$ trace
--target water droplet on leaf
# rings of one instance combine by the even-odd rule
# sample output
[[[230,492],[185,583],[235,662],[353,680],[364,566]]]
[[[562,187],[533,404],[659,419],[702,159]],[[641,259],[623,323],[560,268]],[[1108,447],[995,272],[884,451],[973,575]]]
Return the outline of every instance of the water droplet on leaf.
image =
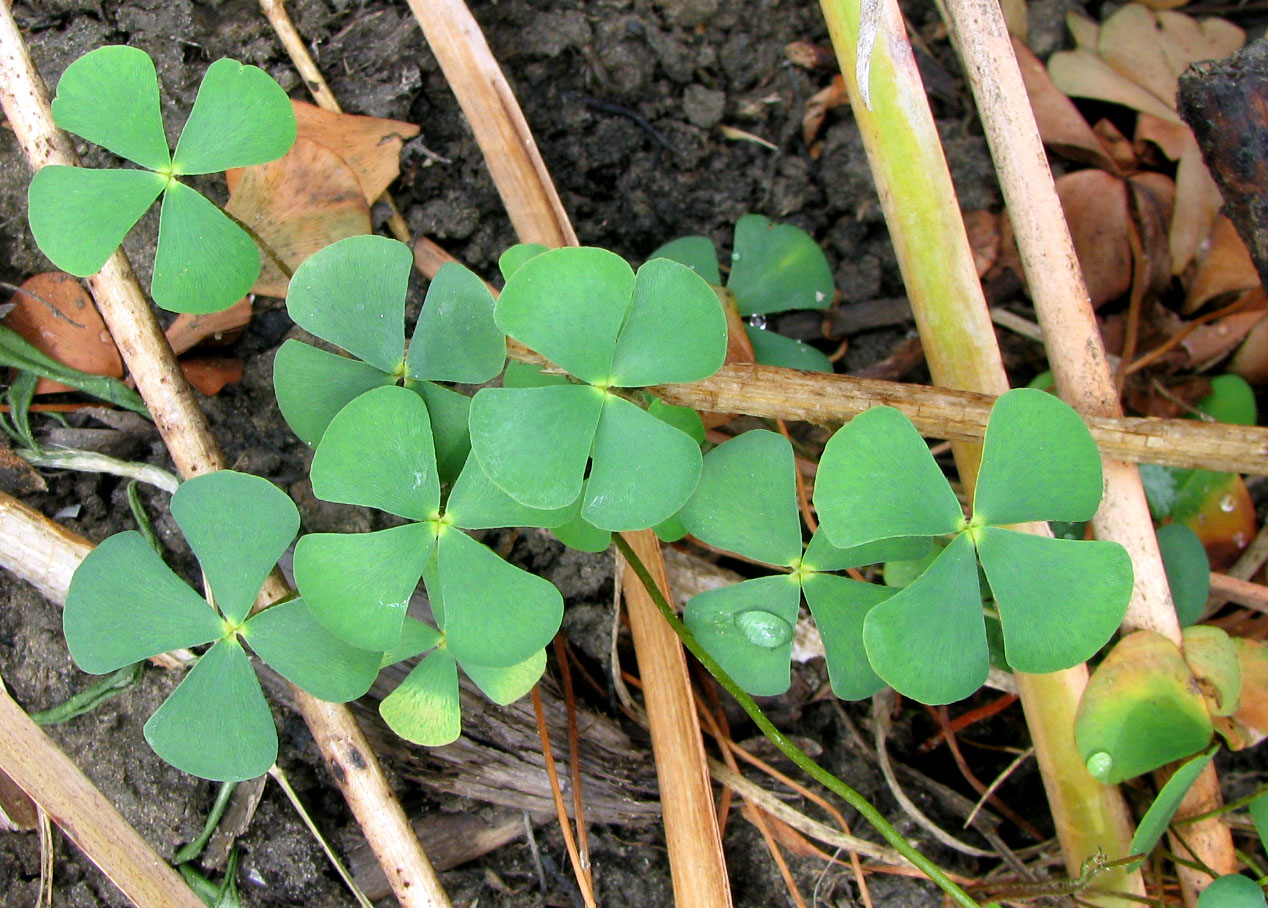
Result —
[[[1230,513],[1234,511],[1236,507],[1236,501],[1232,495],[1225,495],[1220,499],[1219,506],[1221,511],[1228,513]]]
[[[737,614],[734,619],[737,626],[742,630],[749,642],[758,647],[773,649],[789,642],[793,635],[793,628],[789,623],[778,616],[761,610],[752,610]]]
[[[765,330],[767,326],[767,321],[764,315],[755,315],[748,318],[747,323],[752,327],[761,330]]]
[[[1087,759],[1086,766],[1089,773],[1095,778],[1103,780],[1109,776],[1113,766],[1113,759],[1108,752],[1101,751],[1092,755]]]

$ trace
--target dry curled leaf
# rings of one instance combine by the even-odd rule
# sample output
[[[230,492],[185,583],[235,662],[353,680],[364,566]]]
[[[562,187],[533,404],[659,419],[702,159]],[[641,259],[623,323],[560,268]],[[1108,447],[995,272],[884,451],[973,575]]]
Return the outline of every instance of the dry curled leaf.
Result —
[[[400,121],[342,113],[333,113],[303,102],[292,101],[297,121],[297,137],[312,140],[333,151],[351,170],[360,186],[367,204],[373,204],[399,174],[400,153],[405,141],[418,135],[419,126]]]
[[[227,309],[218,312],[201,314],[189,313],[180,314],[167,329],[165,333],[174,352],[179,355],[207,340],[220,341],[224,335],[231,334],[246,326],[250,322],[253,307],[250,298],[246,297]]]
[[[980,278],[987,274],[999,260],[1001,251],[1000,217],[988,210],[964,211],[963,218],[977,274]]]
[[[1193,277],[1184,306],[1185,313],[1195,311],[1208,302],[1219,297],[1252,289],[1259,286],[1259,276],[1248,249],[1230,220],[1226,217],[1218,217],[1210,236],[1210,241]]]
[[[47,355],[69,367],[91,374],[122,378],[123,364],[112,338],[79,279],[61,272],[49,272],[36,275],[24,282],[11,301],[14,307],[4,320],[5,324]],[[57,393],[73,390],[62,384],[42,378],[35,389],[37,394]]]
[[[806,101],[802,120],[803,138],[807,145],[817,150],[814,142],[825,119],[827,111],[832,108],[848,104],[849,100],[843,76],[836,74],[829,85],[812,96]],[[812,152],[816,158],[817,153]]]

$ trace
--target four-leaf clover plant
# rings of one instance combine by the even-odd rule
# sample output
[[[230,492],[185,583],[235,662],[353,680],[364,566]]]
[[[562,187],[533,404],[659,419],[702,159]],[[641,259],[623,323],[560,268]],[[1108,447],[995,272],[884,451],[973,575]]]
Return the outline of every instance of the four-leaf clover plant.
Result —
[[[245,780],[265,773],[276,759],[278,740],[273,718],[243,643],[278,673],[315,696],[333,702],[351,701],[367,692],[378,673],[381,654],[352,647],[322,628],[301,599],[292,599],[251,615],[251,607],[264,581],[299,529],[299,514],[289,497],[265,479],[231,471],[220,471],[193,478],[179,487],[171,499],[171,512],[202,567],[213,607],[172,572],[140,533],[129,531],[111,536],[87,555],[71,581],[64,612],[64,631],[72,657],[83,671],[101,674],[171,650],[213,643],[144,726],[144,736],[158,755],[180,770],[211,780]]]
[[[260,254],[253,239],[222,210],[179,178],[269,162],[285,155],[295,141],[297,124],[288,96],[264,70],[225,58],[208,67],[174,153],[169,148],[161,115],[158,79],[153,61],[144,51],[128,46],[104,46],[72,62],[61,77],[51,111],[57,125],[137,165],[141,169],[97,169],[52,165],[39,169],[28,188],[29,221],[36,242],[56,267],[80,277],[97,273],[131,229],[161,194],[163,199],[150,295],[159,306],[173,311],[205,313],[225,309],[247,293],[260,273]]]
[[[708,284],[687,267],[667,259],[650,260],[635,273],[621,257],[597,248],[571,247],[530,254],[511,273],[494,309],[497,327],[567,372],[572,381],[542,387],[484,388],[472,399],[470,417],[471,449],[487,477],[511,497],[529,508],[553,510],[580,504],[581,518],[601,531],[629,531],[655,526],[677,512],[694,490],[702,467],[698,442],[630,401],[618,391],[705,378],[721,367],[726,352],[726,323],[720,304]]]
[[[1049,520],[1076,521],[1091,519],[1103,493],[1100,457],[1091,435],[1077,414],[1057,398],[1035,389],[1015,389],[997,399],[984,438],[983,455],[969,520],[917,430],[901,412],[884,406],[867,410],[834,434],[821,457],[813,498],[823,532],[834,546],[847,549],[884,540],[952,537],[920,577],[867,612],[862,639],[873,670],[899,692],[925,703],[940,704],[965,698],[985,681],[990,664],[978,571],[979,562],[1002,627],[1005,657],[1015,671],[1049,673],[1085,661],[1105,644],[1119,626],[1131,593],[1133,578],[1129,555],[1115,542],[1059,539],[1008,529],[1009,525]]]
[[[445,264],[430,285],[408,349],[405,336],[405,302],[414,259],[408,245],[379,236],[355,236],[331,244],[303,261],[288,284],[287,309],[293,320],[307,331],[352,354],[344,357],[293,339],[285,341],[275,357],[274,384],[280,410],[298,438],[315,446],[336,414],[350,401],[371,389],[401,383],[426,401],[443,478],[451,482],[461,469],[469,449],[467,427],[470,398],[435,382],[484,383],[501,372],[506,356],[505,339],[493,321],[493,298],[481,280],[464,266]]]
[[[461,530],[541,524],[539,518],[564,522],[567,513],[542,514],[520,505],[489,482],[471,457],[443,506],[428,409],[422,398],[405,388],[387,386],[368,391],[343,408],[329,424],[317,448],[310,471],[313,491],[321,499],[379,509],[408,521],[400,526],[368,533],[316,533],[303,536],[295,547],[294,567],[296,583],[316,618],[335,635],[356,646],[388,654],[388,663],[433,650],[380,709],[399,735],[426,743],[446,743],[458,734],[456,668],[460,665],[494,700],[515,699],[529,688],[545,665],[541,651],[559,629],[564,604],[558,590],[548,581],[513,566]],[[408,605],[421,577],[425,582],[438,631],[407,617]]]
[[[862,629],[868,611],[897,592],[889,588],[839,576],[832,572],[894,558],[918,558],[931,547],[927,539],[884,541],[843,551],[832,546],[821,529],[804,549],[795,493],[794,456],[791,443],[780,434],[756,429],[721,444],[705,455],[700,485],[678,516],[688,531],[706,543],[788,571],[699,593],[688,602],[683,619],[697,639],[744,690],[759,697],[783,693],[790,685],[790,665],[794,628],[803,594],[819,629],[833,691],[843,699],[863,699],[885,687],[862,654]]]

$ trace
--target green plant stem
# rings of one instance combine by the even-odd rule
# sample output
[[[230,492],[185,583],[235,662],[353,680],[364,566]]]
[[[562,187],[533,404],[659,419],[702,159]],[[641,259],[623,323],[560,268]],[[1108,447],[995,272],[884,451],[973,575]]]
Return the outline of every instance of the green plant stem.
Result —
[[[173,857],[172,864],[181,864],[195,859],[202,853],[220,821],[228,805],[237,783],[233,782],[222,782],[219,787],[216,797],[200,835],[196,839],[179,849]]]
[[[138,662],[119,669],[58,705],[36,713],[31,714],[30,718],[39,726],[46,726],[59,724],[91,711],[131,687],[139,680],[144,669],[144,662]]]
[[[1226,803],[1215,809],[1189,817],[1177,818],[1172,821],[1172,825],[1179,826],[1203,821],[1245,807],[1262,796],[1268,795],[1268,785],[1251,794],[1230,802]]]
[[[954,882],[941,869],[912,846],[898,832],[863,796],[822,767],[800,749],[770,721],[751,697],[741,689],[698,642],[662,594],[641,560],[621,534],[613,534],[614,542],[644,586],[667,622],[684,645],[736,700],[767,738],[787,757],[806,773],[850,804],[904,857],[922,871],[958,904],[967,908],[980,908],[979,904]]]

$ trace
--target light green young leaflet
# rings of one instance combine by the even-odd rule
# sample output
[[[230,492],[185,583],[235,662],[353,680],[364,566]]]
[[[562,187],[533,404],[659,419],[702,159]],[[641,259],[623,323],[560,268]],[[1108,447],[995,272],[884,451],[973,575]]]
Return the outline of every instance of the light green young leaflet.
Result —
[[[794,454],[790,443],[780,434],[759,430],[747,432],[714,448],[705,456],[701,480],[679,516],[687,531],[711,545],[790,572],[782,575],[762,577],[698,594],[688,602],[683,619],[697,639],[747,693],[773,696],[788,689],[793,633],[803,593],[819,629],[834,693],[846,699],[864,699],[884,686],[862,655],[863,620],[870,610],[894,594],[895,590],[838,576],[829,572],[881,561],[888,557],[918,557],[929,546],[925,540],[888,542],[846,551],[835,548],[818,532],[803,553],[802,530],[795,497]]]
[[[216,610],[173,573],[138,532],[113,535],[87,555],[72,579],[62,620],[72,657],[83,670],[101,674],[172,649],[214,643],[144,727],[147,739],[160,757],[183,771],[213,780],[244,780],[263,774],[276,759],[277,739],[272,717],[241,641],[246,641],[261,659],[296,685],[323,699],[342,702],[364,695],[377,675],[380,655],[351,647],[322,628],[301,599],[292,600],[246,617],[265,577],[294,537],[299,525],[298,511],[287,496],[264,478],[221,470],[189,480],[172,496],[172,513],[200,563]]]
[[[314,494],[323,499],[382,509],[414,522],[381,531],[357,534],[306,534],[296,546],[294,562],[296,582],[316,617],[333,633],[354,645],[381,653],[398,647],[411,594],[430,567],[434,574],[426,579],[446,651],[459,661],[501,669],[521,662],[550,642],[562,619],[562,597],[551,583],[514,567],[460,531],[464,528],[532,524],[534,515],[492,488],[472,457],[457,481],[447,507],[443,509],[427,407],[419,396],[404,388],[389,386],[367,392],[348,404],[332,420],[317,448],[310,473]],[[564,520],[567,514],[537,514],[543,521]],[[505,519],[497,519],[499,502],[507,504]]]
[[[427,401],[442,478],[451,482],[462,468],[469,446],[467,430],[469,399],[435,382],[483,383],[502,370],[506,354],[505,339],[493,321],[493,299],[481,280],[463,266],[446,264],[431,282],[407,352],[405,333],[405,304],[413,263],[412,251],[401,242],[376,236],[357,236],[338,241],[312,255],[297,268],[288,288],[287,310],[296,323],[314,335],[350,353],[355,359],[333,354],[296,340],[285,341],[275,358],[274,385],[282,415],[301,440],[316,446],[331,420],[349,401],[374,388],[402,383]]]
[[[825,447],[813,495],[824,533],[834,545],[847,548],[890,538],[956,536],[920,577],[866,616],[863,638],[873,670],[898,691],[926,703],[947,703],[970,695],[986,677],[989,655],[977,570],[979,561],[999,613],[1007,662],[1017,671],[1048,673],[1085,661],[1107,642],[1121,621],[1132,587],[1131,563],[1124,550],[1114,543],[1075,541],[1021,533],[998,525],[1049,519],[1090,520],[1101,498],[1100,456],[1082,420],[1059,399],[1035,389],[1016,389],[999,397],[987,426],[972,518],[966,521],[950,487],[916,430],[901,412],[882,406],[867,411],[837,432]]]
[[[392,662],[428,653],[409,673],[399,686],[380,703],[380,714],[395,733],[407,740],[426,746],[439,746],[452,743],[461,733],[460,691],[457,670],[459,665],[485,695],[496,704],[508,705],[528,693],[541,677],[546,665],[545,649],[541,649],[520,663],[505,667],[489,667],[456,660],[451,652],[440,645],[444,636],[416,618],[408,618],[403,636],[417,641],[413,647],[404,649],[393,655]]]
[[[700,447],[691,438],[615,393],[614,389],[699,380],[719,369],[725,356],[727,323],[711,288],[688,268],[662,258],[648,263],[636,273],[620,257],[598,248],[574,247],[547,251],[525,258],[511,274],[496,306],[495,318],[502,331],[533,349],[582,382],[481,390],[472,401],[470,424],[472,449],[485,474],[511,497],[532,508],[552,510],[567,507],[582,496],[581,516],[596,528],[611,531],[643,529],[662,522],[678,510],[694,488],[700,469]]]
[[[296,121],[290,101],[279,85],[263,70],[225,58],[209,66],[173,156],[169,152],[161,115],[158,80],[153,62],[145,52],[125,45],[98,48],[73,62],[62,75],[51,110],[58,125],[144,168],[140,170],[97,170],[53,165],[42,168],[33,178],[28,195],[30,225],[37,244],[57,267],[81,277],[97,272],[152,203],[164,195],[150,295],[161,307],[175,311],[204,313],[224,309],[246,294],[259,275],[260,253],[251,237],[219,208],[177,178],[269,162],[287,153],[296,138]]]

